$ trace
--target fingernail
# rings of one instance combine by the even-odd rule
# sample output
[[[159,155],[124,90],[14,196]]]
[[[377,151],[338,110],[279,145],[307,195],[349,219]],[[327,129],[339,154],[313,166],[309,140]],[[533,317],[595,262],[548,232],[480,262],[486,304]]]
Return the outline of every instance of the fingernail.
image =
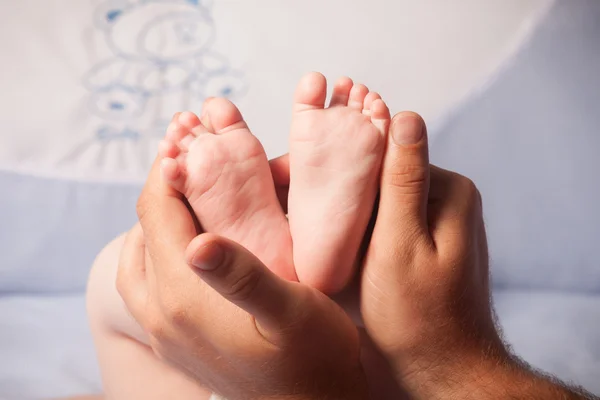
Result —
[[[195,267],[204,271],[211,271],[217,269],[223,262],[225,257],[225,253],[223,249],[219,244],[214,243],[212,244],[206,245],[199,249],[193,257],[192,260],[192,265]]]
[[[394,142],[399,145],[409,145],[418,143],[423,138],[424,127],[421,119],[413,114],[408,114],[394,119],[390,130]]]

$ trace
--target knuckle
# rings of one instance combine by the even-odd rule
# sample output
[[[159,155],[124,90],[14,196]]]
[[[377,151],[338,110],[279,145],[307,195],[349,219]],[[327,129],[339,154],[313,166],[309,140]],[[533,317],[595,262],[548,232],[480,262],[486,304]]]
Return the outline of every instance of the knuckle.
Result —
[[[471,179],[466,177],[462,177],[462,186],[465,193],[468,197],[469,199],[473,199],[477,198],[477,196],[478,190],[476,185]]]
[[[169,321],[172,326],[181,327],[186,326],[188,319],[188,310],[180,307],[169,308],[167,316]]]
[[[481,195],[475,183],[470,179],[460,175],[456,175],[458,176],[457,181],[457,190],[460,194],[461,202],[463,206],[464,211],[471,213],[476,210],[478,210],[481,205]]]
[[[240,276],[234,279],[229,286],[225,294],[226,296],[235,301],[245,301],[251,298],[254,294],[262,279],[262,275],[258,270],[250,269]]]
[[[442,268],[438,271],[442,279],[448,282],[458,278],[460,279],[464,278],[464,273],[474,264],[475,258],[475,254],[477,250],[474,246],[474,242],[471,233],[464,234],[461,232],[456,232],[451,246],[446,246],[440,254],[439,266]]]
[[[166,319],[171,326],[180,327],[186,326],[189,319],[190,309],[182,300],[178,295],[168,294],[163,302],[163,311]]]

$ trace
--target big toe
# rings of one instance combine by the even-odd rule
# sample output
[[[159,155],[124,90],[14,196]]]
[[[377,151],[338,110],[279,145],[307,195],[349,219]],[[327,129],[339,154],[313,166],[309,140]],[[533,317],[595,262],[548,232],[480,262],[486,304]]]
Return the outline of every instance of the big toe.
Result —
[[[247,126],[239,109],[230,101],[224,98],[214,98],[204,107],[206,107],[205,111],[215,133],[220,134],[236,129],[247,128]]]
[[[312,109],[320,109],[324,108],[327,94],[327,82],[325,77],[321,74],[317,72],[311,72],[302,77],[297,87],[294,98],[294,111],[300,111]]]

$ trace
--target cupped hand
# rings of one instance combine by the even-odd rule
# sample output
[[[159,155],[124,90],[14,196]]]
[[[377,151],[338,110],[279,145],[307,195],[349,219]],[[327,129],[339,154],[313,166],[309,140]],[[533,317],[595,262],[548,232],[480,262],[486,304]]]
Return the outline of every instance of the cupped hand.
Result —
[[[253,255],[237,244],[212,234],[200,234],[182,196],[162,183],[156,162],[138,203],[138,213],[141,225],[130,232],[120,260],[117,288],[132,315],[149,336],[151,346],[157,356],[223,396],[235,399],[300,399],[329,398],[366,399],[366,384],[359,360],[360,353],[358,333],[351,321],[337,305],[324,295],[303,285],[278,278]],[[277,170],[278,161],[271,165]]]
[[[377,217],[367,250],[360,282],[361,296],[360,307],[365,326],[372,339],[387,357],[401,383],[417,398],[427,398],[434,393],[436,385],[447,385],[455,378],[454,371],[468,372],[487,360],[506,357],[506,352],[495,327],[490,301],[487,240],[482,216],[481,197],[473,182],[463,176],[429,165],[426,128],[422,119],[414,113],[401,113],[394,118],[391,126],[387,151],[382,171],[380,199]]]

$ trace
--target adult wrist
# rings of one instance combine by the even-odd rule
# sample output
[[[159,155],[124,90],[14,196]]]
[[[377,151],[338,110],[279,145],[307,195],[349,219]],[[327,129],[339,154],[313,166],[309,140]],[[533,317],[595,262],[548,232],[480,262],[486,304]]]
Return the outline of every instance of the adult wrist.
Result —
[[[589,400],[598,399],[580,387],[572,387],[551,376],[536,371],[504,349],[496,349],[476,354],[465,354],[451,362],[444,363],[444,359],[429,369],[421,369],[401,375],[401,381],[413,399],[452,400],[470,400],[523,399],[558,400],[570,399],[577,400]]]
[[[416,352],[409,356],[401,355],[390,361],[394,370],[398,381],[410,394],[412,399],[487,399],[481,389],[495,385],[500,379],[505,380],[521,367],[510,354],[499,338],[493,338],[474,347],[456,344],[452,345],[446,345],[444,350],[434,347]]]
[[[370,398],[367,391],[350,392],[343,394],[337,393],[318,395],[292,395],[272,397],[261,399],[262,400],[339,400],[369,400]]]
[[[350,379],[342,384],[338,385],[333,382],[329,391],[324,388],[309,394],[286,394],[262,397],[258,400],[368,400],[370,399],[368,386],[365,380],[358,378],[360,379]]]

